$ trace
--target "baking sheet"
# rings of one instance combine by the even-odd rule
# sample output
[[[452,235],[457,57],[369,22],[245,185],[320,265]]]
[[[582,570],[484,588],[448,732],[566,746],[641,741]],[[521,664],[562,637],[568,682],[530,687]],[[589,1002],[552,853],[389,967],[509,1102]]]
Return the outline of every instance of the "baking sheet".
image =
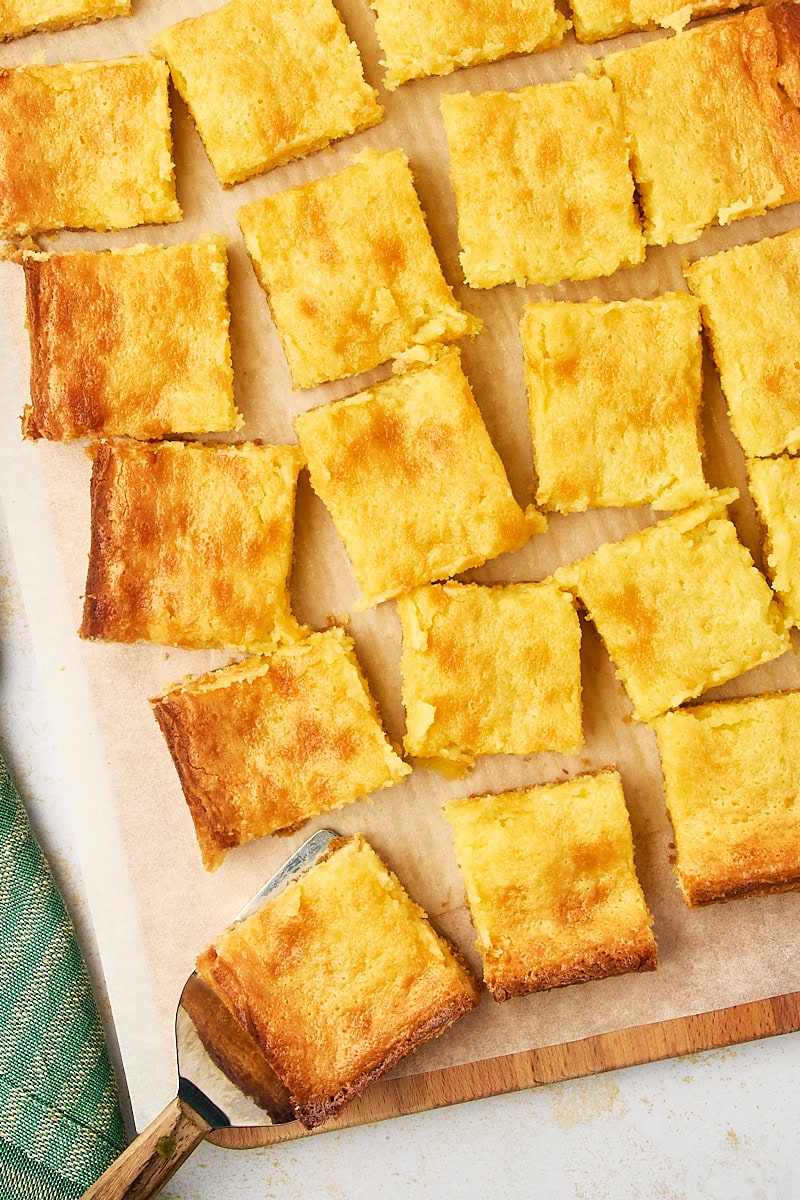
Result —
[[[638,870],[654,917],[661,965],[655,974],[618,978],[496,1004],[488,998],[444,1037],[406,1060],[399,1072],[409,1074],[740,1003],[800,988],[795,931],[800,895],[768,896],[689,913],[680,900],[668,861],[671,840],[653,734],[630,719],[630,706],[592,629],[584,630],[583,669],[586,746],[580,755],[482,759],[466,779],[450,782],[421,769],[393,790],[310,823],[290,838],[267,838],[234,852],[213,877],[203,870],[177,778],[146,699],[172,681],[228,662],[223,653],[81,643],[77,636],[89,541],[89,461],[80,445],[22,444],[18,417],[27,398],[28,353],[21,270],[6,262],[0,265],[1,402],[0,407],[0,487],[56,738],[64,764],[67,793],[136,1122],[142,1128],[175,1093],[173,1022],[177,1000],[194,958],[281,861],[315,828],[328,824],[345,834],[360,829],[386,857],[414,896],[478,966],[451,843],[440,809],[442,799],[544,781],[613,763],[622,774],[634,832]],[[620,299],[684,288],[679,262],[800,225],[800,205],[711,231],[692,246],[650,250],[643,266],[588,283],[473,292],[461,284],[455,218],[437,99],[445,92],[516,87],[569,77],[592,56],[661,35],[645,33],[586,49],[572,40],[550,52],[412,83],[383,99],[385,122],[334,147],[225,192],[218,185],[184,105],[173,97],[178,192],[186,217],[181,224],[107,234],[71,233],[40,241],[47,248],[174,244],[213,230],[229,237],[233,350],[237,402],[247,421],[240,437],[294,442],[291,419],[297,412],[388,376],[389,369],[294,394],[266,303],[249,264],[234,217],[240,204],[341,168],[362,147],[405,149],[445,272],[463,306],[484,319],[485,333],[463,345],[463,363],[519,501],[527,504],[534,488],[517,320],[524,304],[537,299]],[[304,474],[299,490],[293,600],[298,617],[317,628],[350,609],[358,593],[344,550]],[[467,577],[485,582],[543,579],[557,567],[654,520],[649,508],[551,516],[549,532]],[[195,0],[143,1],[133,17],[0,47],[0,64],[113,57],[146,51],[148,36],[169,23],[216,5]],[[402,738],[398,623],[393,603],[351,618],[357,650],[391,736]],[[707,361],[704,422],[709,482],[743,489],[732,515],[744,541],[761,561],[752,506],[744,491],[744,463],[729,429],[713,367]],[[713,698],[800,685],[800,667],[794,652],[708,694]],[[381,84],[372,17],[363,0],[343,0],[340,9],[363,54],[368,81]]]

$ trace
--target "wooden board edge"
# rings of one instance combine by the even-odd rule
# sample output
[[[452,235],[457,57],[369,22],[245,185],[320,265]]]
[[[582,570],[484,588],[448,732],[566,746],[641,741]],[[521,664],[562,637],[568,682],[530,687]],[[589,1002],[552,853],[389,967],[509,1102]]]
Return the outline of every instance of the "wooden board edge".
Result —
[[[426,1073],[376,1081],[339,1116],[311,1134],[295,1122],[279,1126],[221,1129],[208,1136],[214,1144],[231,1149],[245,1149],[288,1141],[328,1131],[352,1127],[486,1097],[760,1039],[800,1030],[800,991],[705,1013],[657,1022],[530,1051],[525,1051]]]

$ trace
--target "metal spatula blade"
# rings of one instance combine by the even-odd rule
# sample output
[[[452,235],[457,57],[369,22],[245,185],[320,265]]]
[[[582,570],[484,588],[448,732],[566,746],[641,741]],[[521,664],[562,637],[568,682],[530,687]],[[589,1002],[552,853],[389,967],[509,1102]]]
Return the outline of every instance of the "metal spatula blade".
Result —
[[[252,1040],[212,989],[193,972],[183,989],[176,1015],[176,1037],[179,1077],[178,1096],[126,1150],[86,1194],[83,1200],[144,1200],[157,1194],[208,1132],[222,1127],[281,1124],[294,1120],[288,1093]],[[278,894],[289,882],[318,861],[338,834],[325,828],[311,836],[263,886],[236,917],[233,924],[254,914],[266,900]]]

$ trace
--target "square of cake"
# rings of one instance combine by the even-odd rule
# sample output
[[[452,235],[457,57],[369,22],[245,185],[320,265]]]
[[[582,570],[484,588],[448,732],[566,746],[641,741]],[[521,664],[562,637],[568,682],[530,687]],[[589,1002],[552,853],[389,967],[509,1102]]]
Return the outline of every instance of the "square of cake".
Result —
[[[582,280],[610,275],[622,266],[642,262],[646,250],[634,202],[634,184],[629,165],[629,151],[619,103],[609,80],[580,77],[566,82],[528,87],[516,92],[465,93],[443,96],[441,106],[450,157],[450,172],[456,197],[461,261],[467,283],[474,288],[490,288],[502,283],[553,284],[566,279]]]
[[[219,670],[175,684],[150,702],[176,767],[193,820],[205,867],[215,871],[229,849],[268,834],[293,828],[309,819],[399,781],[411,771],[388,743],[373,700],[358,663],[352,641],[340,628],[333,628],[263,656],[248,659]]]
[[[91,544],[81,632],[83,638],[127,643],[145,641],[191,648],[229,648],[253,652],[273,649],[276,642],[297,640],[303,632],[291,613],[288,584],[292,560],[296,481],[304,459],[296,446],[222,445],[175,442],[148,443],[100,441],[92,447],[91,514]]]
[[[530,507],[524,512],[515,500],[502,463],[490,439],[455,350],[447,352],[432,365],[297,416],[294,425],[308,465],[312,487],[328,509],[349,556],[364,598],[361,607],[373,606],[422,584],[450,577],[524,544],[532,534],[546,528],[545,518]]]
[[[748,457],[763,457],[800,450],[800,306],[797,301],[800,284],[800,229],[748,245],[743,245],[684,266],[684,274],[691,290],[701,300],[703,321],[708,331],[735,435]]]
[[[39,232],[65,228],[107,230],[180,220],[182,215],[175,193],[167,67],[149,55],[105,62],[82,62],[0,69],[0,238],[12,239]]]
[[[793,625],[800,626],[800,459],[784,455],[773,459],[749,460],[748,465],[749,486],[765,531],[767,567],[773,588],[780,599]]]
[[[214,989],[244,1027],[288,1089],[297,1119],[310,1130],[329,1118],[414,1049],[436,1036],[479,1003],[478,985],[448,942],[435,932],[428,919],[366,841],[360,836],[333,840],[326,856],[253,914],[224,932],[197,960],[197,974]]]
[[[37,31],[56,31],[113,17],[130,15],[132,0],[0,0],[0,41],[5,41]]]
[[[232,0],[218,9],[178,22],[151,39],[152,50],[167,60],[175,86],[190,110],[215,172],[223,184],[232,185],[375,124],[384,117],[375,90],[365,82],[359,54],[331,0]]]
[[[529,754],[542,751],[576,752],[583,743],[581,708],[580,626],[572,597],[550,582],[488,586],[453,583],[422,587],[397,598],[402,631],[402,689],[407,725],[404,747],[408,754],[440,769],[472,766],[478,754]]]
[[[636,717],[648,720],[792,648],[784,619],[770,589],[726,515],[726,506],[738,497],[733,488],[699,503],[617,543],[605,544],[587,558],[555,572],[556,582],[573,590],[587,610],[630,697]]]
[[[656,967],[657,953],[650,914],[635,870],[632,834],[620,777],[610,769],[557,783],[449,801],[443,811],[452,829],[458,862],[483,964],[485,985],[497,1001],[542,990]]]
[[[568,23],[557,9],[553,0],[517,0],[499,5],[495,0],[470,0],[469,4],[454,5],[446,0],[369,0],[376,15],[375,31],[384,56],[382,63],[385,67],[384,86],[390,91],[409,80],[427,76],[448,74],[460,68],[553,47],[561,42]]]
[[[694,3],[683,0],[568,0],[577,39],[585,43],[591,43],[641,29],[667,28],[679,31],[694,18],[743,7],[750,0],[698,0]],[[764,3],[768,0],[754,0],[755,3]]]
[[[757,9],[607,57],[601,64],[621,102],[623,124],[631,140],[631,157],[647,242],[660,245],[691,242],[710,224],[724,225],[800,198],[800,6],[791,2]]]
[[[238,218],[258,279],[265,290],[296,389],[364,372],[416,346],[452,341],[482,328],[479,321],[461,309],[445,280],[429,235],[407,159],[402,151],[378,152],[369,150],[357,155],[350,166],[335,174],[258,200],[239,209]]]
[[[709,492],[703,474],[699,420],[702,385],[702,350],[699,303],[684,292],[622,301],[547,302],[528,305],[523,311],[521,331],[529,405],[529,417],[537,479],[537,503],[545,509],[567,512],[597,508],[650,504],[657,509],[680,509]]]
[[[742,896],[800,889],[800,745],[796,734],[800,720],[800,692],[786,692],[702,705],[667,714],[654,722],[664,777],[666,799],[674,831],[677,879],[687,904],[692,907]]]
[[[244,423],[235,409],[229,335],[227,256],[224,237],[207,236],[198,242],[167,247],[141,245],[126,249],[97,252],[75,251],[60,253],[23,252],[31,353],[30,402],[22,419],[26,437],[65,440],[102,435],[123,435],[145,439],[169,435],[234,430]]]

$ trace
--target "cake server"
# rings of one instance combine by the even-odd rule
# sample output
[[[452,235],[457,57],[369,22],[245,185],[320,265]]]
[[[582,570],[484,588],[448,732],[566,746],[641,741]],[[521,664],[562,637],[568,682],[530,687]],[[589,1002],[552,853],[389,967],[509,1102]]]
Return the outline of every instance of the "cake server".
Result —
[[[144,1200],[157,1194],[209,1131],[231,1126],[260,1126],[287,1123],[295,1119],[286,1089],[274,1074],[259,1049],[212,990],[192,972],[184,987],[176,1014],[176,1037],[179,1081],[178,1094],[162,1113],[141,1133],[84,1196],[84,1200]],[[324,828],[308,839],[267,882],[235,918],[238,922],[253,914],[268,899],[280,892],[287,884],[320,859],[337,833]]]

